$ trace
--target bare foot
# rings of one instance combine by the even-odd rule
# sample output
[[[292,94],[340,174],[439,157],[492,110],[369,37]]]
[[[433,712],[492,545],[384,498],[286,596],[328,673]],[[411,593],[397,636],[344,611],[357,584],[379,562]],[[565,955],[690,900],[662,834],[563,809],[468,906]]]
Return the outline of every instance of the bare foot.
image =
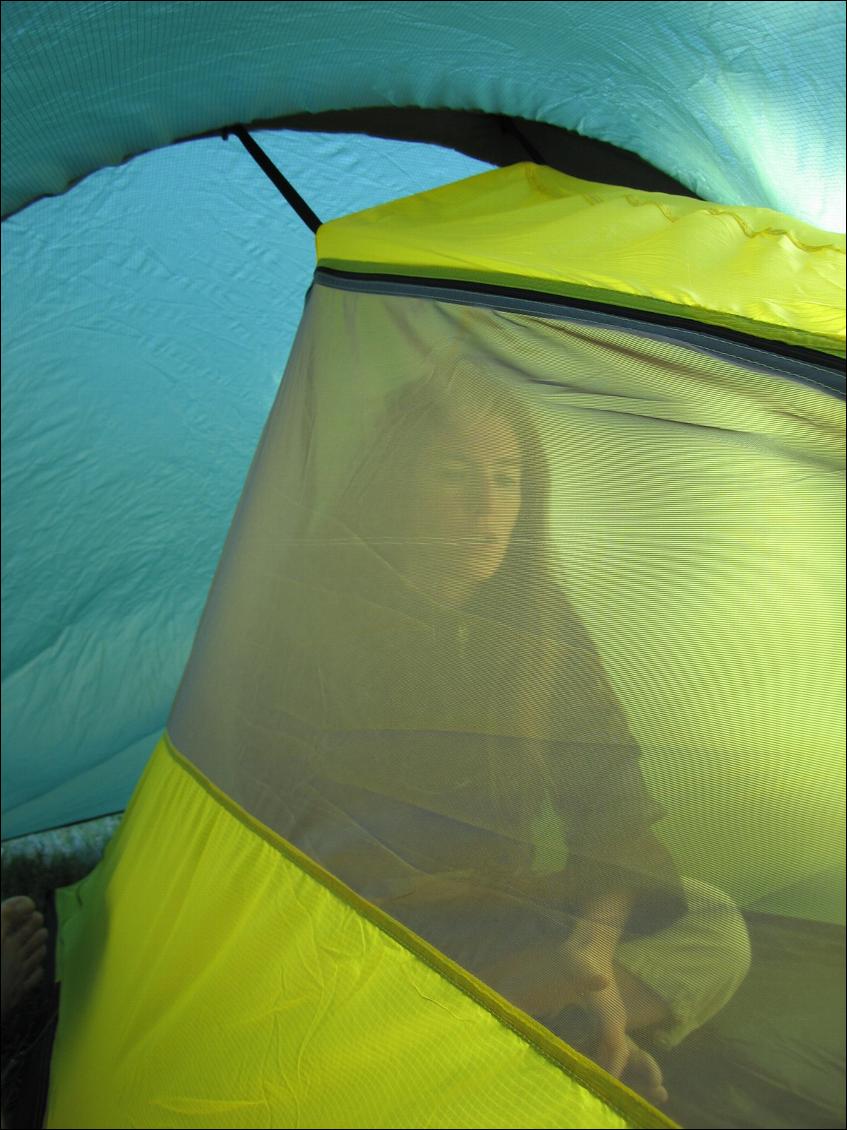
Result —
[[[627,1036],[630,1056],[621,1080],[654,1105],[660,1105],[666,1103],[669,1097],[665,1088],[661,1069],[655,1058],[634,1042],[631,1037]]]
[[[37,910],[32,900],[26,897],[16,897],[0,903],[0,954],[2,958],[2,992],[0,1000],[0,1009],[4,1021],[23,995],[40,982],[44,972],[43,966],[46,955],[47,930],[43,928],[43,917]]]

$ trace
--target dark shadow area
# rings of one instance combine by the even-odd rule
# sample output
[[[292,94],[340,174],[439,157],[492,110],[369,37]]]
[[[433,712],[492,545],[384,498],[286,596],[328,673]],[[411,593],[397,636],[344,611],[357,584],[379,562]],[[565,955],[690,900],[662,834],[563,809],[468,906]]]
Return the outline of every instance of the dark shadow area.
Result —
[[[57,920],[53,896],[52,892],[38,900],[37,905],[42,914],[52,944],[48,944],[43,980],[25,999],[8,1022],[3,1024],[2,1045],[2,1085],[4,1126],[12,1130],[35,1130],[43,1126],[46,1113],[52,1050],[58,1020],[59,986],[55,981],[55,939],[57,935]]]
[[[382,107],[299,114],[244,123],[226,123],[213,130],[173,140],[172,145],[221,136],[239,124],[252,133],[269,130],[292,130],[317,133],[357,134],[388,139],[438,145],[499,167],[530,161],[581,179],[646,191],[660,192],[699,199],[694,192],[630,151],[547,123],[479,112],[411,107]],[[2,215],[4,221],[18,214],[44,196],[38,196]],[[148,151],[139,149],[110,164],[119,167]],[[92,174],[88,172],[69,181],[63,191],[68,191]]]
[[[845,1036],[843,1006],[845,993],[844,932],[843,926],[748,912],[746,916],[752,947],[752,968],[735,997],[711,1022],[692,1034],[673,1052],[660,1052],[671,1102],[666,1113],[690,1130],[743,1130],[750,1128],[837,1130],[844,1126],[844,1091]]]
[[[250,131],[281,129],[320,133],[360,134],[388,139],[434,144],[455,150],[473,158],[500,167],[528,161],[549,167],[578,178],[614,185],[697,198],[693,192],[634,153],[547,123],[470,111],[390,107],[307,113],[249,123]]]

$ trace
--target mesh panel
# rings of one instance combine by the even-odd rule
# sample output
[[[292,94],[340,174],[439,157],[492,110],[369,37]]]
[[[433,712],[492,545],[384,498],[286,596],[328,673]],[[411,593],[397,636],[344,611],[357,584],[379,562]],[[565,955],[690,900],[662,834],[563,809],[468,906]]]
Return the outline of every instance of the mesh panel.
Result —
[[[809,988],[792,1011],[779,998],[815,965],[826,978],[843,946],[836,922],[843,787],[838,768],[843,740],[843,422],[836,398],[767,369],[636,330],[406,296],[355,293],[316,284],[227,544],[168,729],[178,749],[250,813],[651,1100],[683,1101],[708,1070],[784,1080],[797,1062],[833,1062],[839,1025],[827,980]],[[807,1084],[795,1083],[824,1126],[839,1098]],[[793,1036],[803,1008],[814,1010],[812,1043],[799,1048]],[[761,1095],[744,1114],[752,1125],[775,1125]],[[771,959],[756,966],[756,933],[766,931]],[[703,1124],[722,1124],[707,1097]],[[739,1054],[737,1032],[760,1032]],[[703,1046],[686,1067],[685,1048]]]

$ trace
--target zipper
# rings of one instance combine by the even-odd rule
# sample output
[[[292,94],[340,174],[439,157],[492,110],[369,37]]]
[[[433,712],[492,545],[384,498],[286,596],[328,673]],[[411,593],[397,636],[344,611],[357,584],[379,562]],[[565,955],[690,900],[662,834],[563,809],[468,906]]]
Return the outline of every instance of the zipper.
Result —
[[[750,334],[704,324],[692,319],[608,304],[489,284],[387,274],[366,274],[319,266],[315,273],[315,282],[340,290],[405,297],[415,297],[570,321],[592,326],[621,330],[682,345],[811,386],[841,399],[845,398],[845,364],[842,358],[820,351],[777,341],[768,341]]]

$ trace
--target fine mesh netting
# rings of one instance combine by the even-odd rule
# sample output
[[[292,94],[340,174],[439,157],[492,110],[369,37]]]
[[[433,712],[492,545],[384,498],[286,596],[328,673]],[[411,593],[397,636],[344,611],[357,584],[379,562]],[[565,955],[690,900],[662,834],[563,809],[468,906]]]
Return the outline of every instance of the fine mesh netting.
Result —
[[[843,741],[843,406],[822,388],[714,340],[707,346],[630,323],[339,287],[319,275],[230,534],[168,729],[176,748],[228,796],[347,884],[654,1102],[664,1102],[675,1062],[692,1082],[725,1054],[753,1076],[785,1079],[794,1097],[815,1102],[821,1126],[836,1106],[838,1021],[832,1019],[829,981],[790,997],[816,964],[827,978],[840,952],[838,850],[844,791],[838,768]],[[745,1125],[774,1125],[766,1101],[751,1097]],[[828,1063],[814,1087],[798,1063]],[[768,959],[755,960],[765,931]],[[704,1098],[703,1125],[715,1116]]]

